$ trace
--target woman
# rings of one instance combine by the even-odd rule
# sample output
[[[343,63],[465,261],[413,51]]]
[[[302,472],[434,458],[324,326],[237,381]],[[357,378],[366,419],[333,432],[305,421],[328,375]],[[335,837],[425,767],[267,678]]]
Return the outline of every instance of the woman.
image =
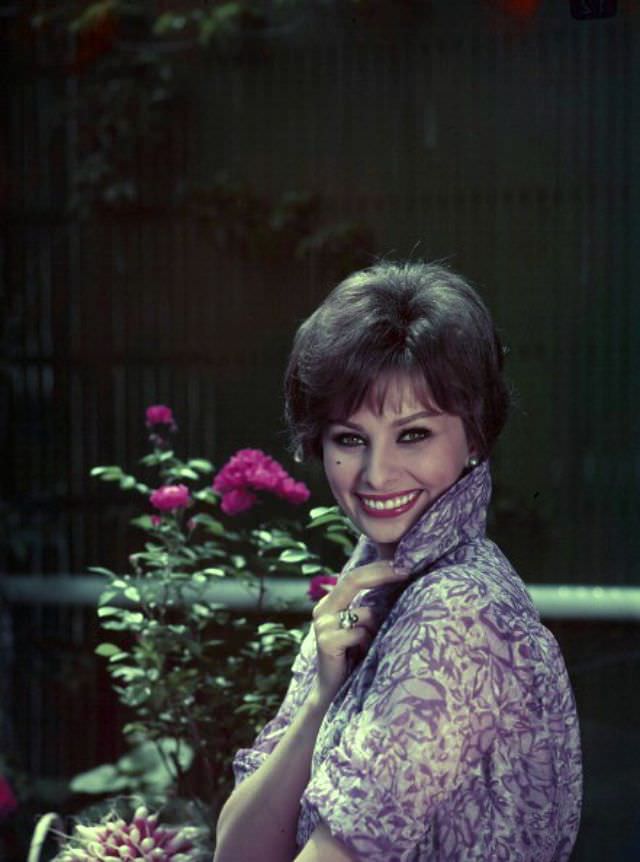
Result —
[[[363,534],[334,589],[315,606],[312,627],[293,666],[291,685],[279,711],[249,749],[238,751],[234,763],[237,786],[220,814],[215,862],[351,862],[364,859],[376,862],[563,862],[569,858],[579,824],[582,793],[580,738],[574,698],[559,646],[541,622],[521,579],[484,531],[491,486],[488,457],[506,419],[509,397],[502,373],[503,351],[488,312],[475,291],[460,277],[439,265],[384,263],[355,274],[340,284],[298,331],[286,376],[286,409],[294,442],[306,455],[321,458],[335,500]]]

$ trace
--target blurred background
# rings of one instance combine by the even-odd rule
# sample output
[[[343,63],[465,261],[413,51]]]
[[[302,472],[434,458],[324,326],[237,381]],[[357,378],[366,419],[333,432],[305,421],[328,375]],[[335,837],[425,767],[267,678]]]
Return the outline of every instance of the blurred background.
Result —
[[[262,447],[310,486],[314,505],[332,504],[317,467],[292,464],[284,436],[282,378],[294,330],[342,276],[381,257],[442,260],[471,279],[490,306],[509,351],[506,368],[516,396],[513,415],[493,459],[495,489],[490,532],[529,585],[640,586],[637,490],[640,472],[640,302],[639,279],[640,3],[618,0],[616,14],[604,18],[608,4],[549,0],[282,0],[11,3],[1,0],[3,127],[0,160],[3,211],[0,312],[3,487],[0,505],[0,572],[6,576],[83,576],[92,565],[124,569],[134,544],[128,520],[136,512],[123,494],[88,477],[94,464],[119,464],[131,469],[147,450],[143,411],[148,404],[171,404],[180,429],[175,448],[221,465],[238,447]],[[3,821],[5,859],[24,859],[24,832],[32,814],[60,804],[68,777],[116,755],[122,718],[94,649],[96,639],[95,607],[39,597],[37,592],[1,607],[2,670],[0,700],[5,767],[26,801]],[[621,614],[619,619],[548,619],[567,660],[582,722],[586,797],[574,861],[640,859],[639,624]]]

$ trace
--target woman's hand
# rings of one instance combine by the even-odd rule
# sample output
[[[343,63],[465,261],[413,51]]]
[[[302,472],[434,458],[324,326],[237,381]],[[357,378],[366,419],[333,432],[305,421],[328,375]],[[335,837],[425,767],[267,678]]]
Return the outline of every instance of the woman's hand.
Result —
[[[349,673],[347,650],[355,647],[364,657],[381,622],[370,607],[363,606],[350,609],[357,618],[352,627],[345,628],[341,624],[341,611],[346,610],[359,591],[390,583],[397,583],[406,579],[407,573],[395,571],[390,561],[376,561],[369,564],[351,569],[314,608],[312,616],[318,651],[318,676],[315,693],[325,704],[334,698]]]

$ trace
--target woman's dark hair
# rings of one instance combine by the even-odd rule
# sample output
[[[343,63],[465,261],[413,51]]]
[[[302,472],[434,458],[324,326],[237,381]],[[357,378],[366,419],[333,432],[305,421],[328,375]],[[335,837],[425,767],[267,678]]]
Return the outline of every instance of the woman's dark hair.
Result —
[[[461,417],[469,442],[480,457],[488,456],[506,420],[510,400],[508,388],[502,374],[504,352],[488,310],[474,289],[461,277],[440,264],[384,262],[353,274],[338,284],[314,313],[298,327],[285,376],[285,413],[293,452],[321,457],[323,432],[330,418],[348,418],[371,394],[373,384],[392,373],[410,374],[419,392],[426,382],[439,409]],[[377,410],[381,411],[384,396],[378,398]]]

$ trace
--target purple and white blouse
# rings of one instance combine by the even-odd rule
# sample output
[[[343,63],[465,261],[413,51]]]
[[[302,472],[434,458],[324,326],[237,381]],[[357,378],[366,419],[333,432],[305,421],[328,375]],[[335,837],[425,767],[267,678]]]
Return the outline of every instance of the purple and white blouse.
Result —
[[[373,605],[383,620],[366,656],[346,681],[329,708],[317,736],[309,781],[301,800],[296,840],[301,850],[320,821],[359,859],[380,862],[560,862],[568,860],[578,832],[582,798],[581,744],[576,705],[562,654],[554,637],[542,623],[523,582],[496,545],[485,537],[486,512],[491,493],[490,467],[484,462],[449,488],[407,532],[397,547],[394,561],[413,572],[408,583],[361,591],[351,605]],[[262,730],[251,748],[238,751],[233,762],[237,784],[259,767],[274,748],[308,694],[316,672],[316,646],[312,629],[293,664],[291,685],[277,714]],[[363,535],[342,573],[377,558],[376,547]]]

